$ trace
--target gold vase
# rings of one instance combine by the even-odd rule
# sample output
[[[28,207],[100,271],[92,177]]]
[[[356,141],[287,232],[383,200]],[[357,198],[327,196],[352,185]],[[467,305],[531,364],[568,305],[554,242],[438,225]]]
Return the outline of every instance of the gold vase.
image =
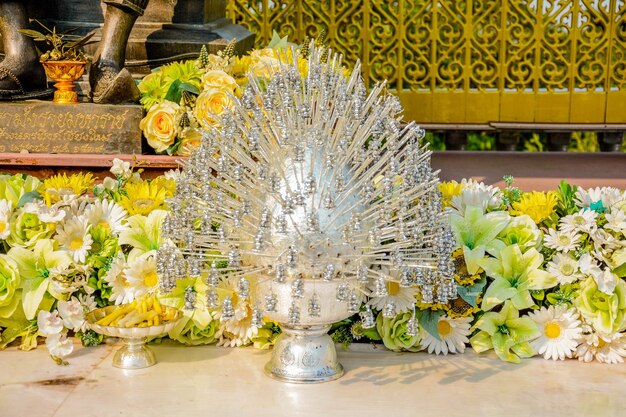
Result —
[[[76,91],[74,82],[82,76],[87,62],[81,61],[41,61],[46,73],[49,78],[56,82],[53,86],[57,89],[54,93],[53,103],[70,104],[78,103],[78,96]]]

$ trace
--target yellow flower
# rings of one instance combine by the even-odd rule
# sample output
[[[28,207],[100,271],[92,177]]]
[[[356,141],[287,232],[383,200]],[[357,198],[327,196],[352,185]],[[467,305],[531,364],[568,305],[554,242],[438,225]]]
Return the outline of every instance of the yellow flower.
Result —
[[[279,59],[268,57],[262,57],[252,66],[252,70],[253,74],[257,77],[268,78],[280,70],[281,64]]]
[[[169,101],[165,101],[152,107],[146,116],[140,121],[140,126],[150,146],[157,152],[164,152],[167,148],[173,144],[180,128],[176,122],[176,116],[180,109],[178,104]]]
[[[193,129],[185,129],[181,134],[182,139],[182,143],[176,154],[187,157],[200,146],[203,137],[200,131]]]
[[[264,48],[260,49],[257,49],[252,51],[250,55],[252,59],[256,61],[260,60],[264,58],[272,58],[276,59],[278,58],[278,54],[276,50],[272,48]]]
[[[174,181],[165,179],[163,176],[151,181],[143,181],[135,183],[126,183],[123,189],[126,195],[122,195],[119,204],[131,215],[139,214],[143,215],[147,215],[154,210],[164,208],[165,200],[173,195],[175,189],[175,185]]]
[[[239,57],[235,58],[232,69],[232,74],[237,76],[241,76],[247,73],[249,70],[253,60],[250,55],[245,55],[247,56]]]
[[[204,89],[215,89],[227,91],[232,93],[236,90],[238,86],[236,80],[230,75],[223,71],[219,70],[209,70],[203,75],[202,80],[203,85]]]
[[[231,109],[234,104],[230,96],[226,91],[218,89],[209,89],[202,92],[198,97],[196,101],[196,106],[194,110],[194,114],[200,125],[206,129],[208,129],[219,124],[219,120],[215,117],[221,115],[225,109]]]
[[[81,173],[73,174],[68,177],[64,172],[53,176],[45,180],[43,184],[44,198],[47,205],[50,206],[58,202],[66,195],[71,195],[80,196],[93,188],[94,184],[94,179],[92,173]]]
[[[536,224],[538,224],[547,219],[553,214],[558,201],[557,196],[555,192],[549,191],[551,192],[530,192],[524,193],[519,201],[513,203],[512,207],[511,214],[516,215],[521,215],[526,214],[530,216]]]
[[[441,182],[438,186],[440,192],[442,196],[442,201],[443,207],[448,207],[451,202],[453,197],[461,194],[463,190],[463,185],[455,181],[447,181],[445,182]]]

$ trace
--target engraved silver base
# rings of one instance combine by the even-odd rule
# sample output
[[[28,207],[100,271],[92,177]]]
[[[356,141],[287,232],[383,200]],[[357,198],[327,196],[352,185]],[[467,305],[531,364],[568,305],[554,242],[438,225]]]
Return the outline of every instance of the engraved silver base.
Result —
[[[288,327],[290,326],[281,324],[282,333],[277,339],[274,346],[271,360],[265,365],[265,372],[271,377],[284,382],[301,383],[314,383],[331,381],[341,377],[344,373],[342,365],[338,363],[335,346],[331,338],[327,335],[330,325]]]

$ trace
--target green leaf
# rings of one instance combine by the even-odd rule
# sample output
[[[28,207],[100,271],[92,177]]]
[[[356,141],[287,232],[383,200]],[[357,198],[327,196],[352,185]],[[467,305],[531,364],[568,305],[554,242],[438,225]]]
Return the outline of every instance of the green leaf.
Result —
[[[267,47],[269,48],[278,49],[283,48],[288,46],[288,36],[281,38],[279,34],[274,30],[272,34],[272,38]]]
[[[182,90],[185,90],[196,95],[200,95],[200,89],[196,86],[192,84],[184,82],[181,82],[179,87],[181,91],[181,96],[182,94]]]
[[[459,296],[465,301],[473,307],[477,307],[476,301],[478,296],[482,293],[487,281],[485,275],[482,278],[471,286],[467,287],[457,286],[457,291]]]
[[[31,191],[23,194],[21,198],[19,200],[16,208],[20,208],[27,204],[36,200],[41,199],[41,194],[40,194],[36,191]]]
[[[181,86],[182,82],[178,79],[173,81],[168,90],[165,97],[165,100],[171,101],[175,103],[179,103],[181,98],[182,92]]]
[[[382,339],[375,326],[374,328],[367,329],[363,329],[363,332],[364,336],[365,336],[371,340],[375,341],[379,341],[382,340]]]
[[[626,262],[621,265],[613,270],[612,272],[619,277],[623,278],[626,277]]]
[[[440,317],[444,314],[443,310],[434,311],[432,310],[423,310],[419,312],[419,322],[424,329],[432,336],[438,340],[442,340],[441,339],[438,332],[438,321]]]

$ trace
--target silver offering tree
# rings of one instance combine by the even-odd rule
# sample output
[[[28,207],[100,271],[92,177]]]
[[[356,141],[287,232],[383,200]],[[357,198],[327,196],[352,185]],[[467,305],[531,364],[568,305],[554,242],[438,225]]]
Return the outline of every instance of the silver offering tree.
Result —
[[[377,85],[368,93],[361,77],[359,64],[347,76],[340,57],[323,48],[311,48],[306,65],[298,65],[296,50],[287,50],[279,60],[269,62],[263,77],[249,76],[250,82],[232,110],[219,116],[220,124],[206,133],[200,147],[185,163],[162,232],[167,241],[158,255],[162,291],[171,291],[179,278],[205,276],[209,289],[206,302],[207,308],[221,308],[222,321],[233,317],[232,299],[219,299],[216,289],[222,279],[237,279],[238,297],[251,300],[253,325],[261,326],[265,316],[280,323],[282,331],[266,369],[275,378],[296,382],[315,382],[335,379],[343,373],[330,338],[326,334],[330,324],[360,312],[364,328],[374,327],[373,312],[362,302],[369,296],[385,296],[391,280],[403,287],[419,287],[419,296],[423,303],[445,302],[457,296],[450,253],[455,243],[442,210],[437,174],[430,167],[430,152],[419,144],[424,132],[413,123],[402,124],[399,117],[402,109],[398,99],[387,92],[384,84]],[[390,300],[381,313],[386,317],[395,317],[396,307]],[[415,317],[409,322],[408,333],[415,333],[418,329]],[[187,308],[194,308],[193,294],[187,295]]]

